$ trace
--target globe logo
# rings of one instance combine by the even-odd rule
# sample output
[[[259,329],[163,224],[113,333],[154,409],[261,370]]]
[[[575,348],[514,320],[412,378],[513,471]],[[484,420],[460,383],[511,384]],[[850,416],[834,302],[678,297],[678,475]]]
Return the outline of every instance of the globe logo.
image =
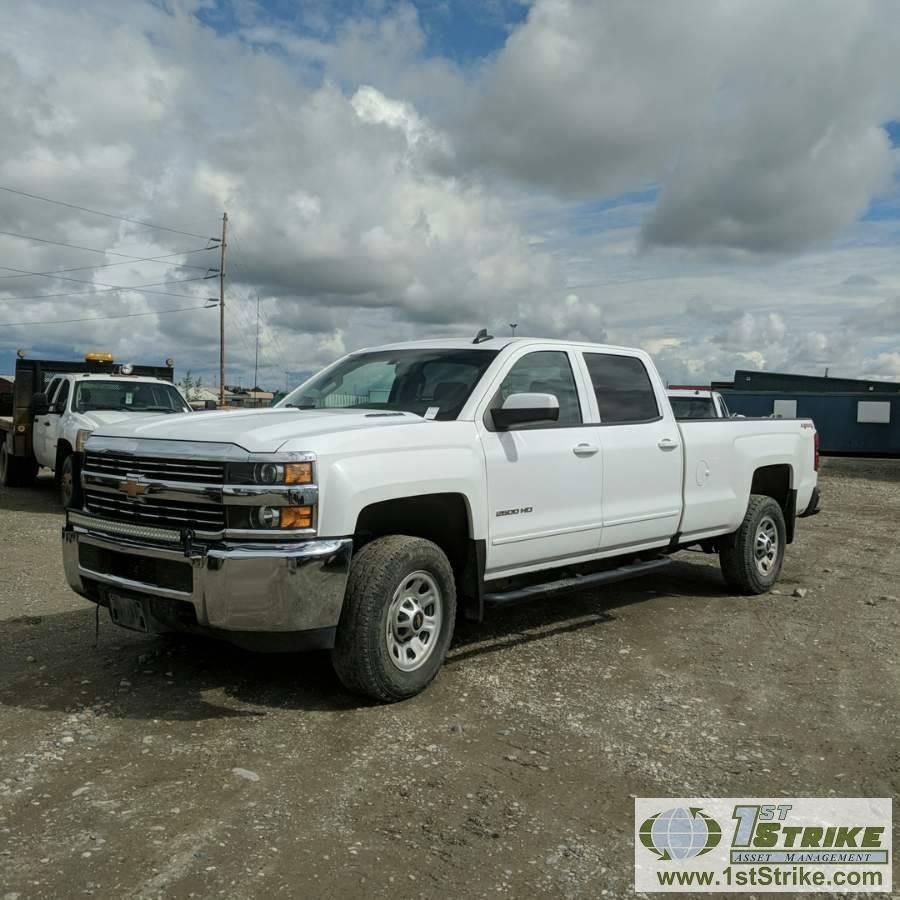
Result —
[[[694,858],[710,851],[717,846],[721,838],[721,828],[717,821],[697,807],[681,808],[670,809],[652,816],[643,822],[639,831],[641,843],[647,848],[658,855],[661,860],[684,860]]]

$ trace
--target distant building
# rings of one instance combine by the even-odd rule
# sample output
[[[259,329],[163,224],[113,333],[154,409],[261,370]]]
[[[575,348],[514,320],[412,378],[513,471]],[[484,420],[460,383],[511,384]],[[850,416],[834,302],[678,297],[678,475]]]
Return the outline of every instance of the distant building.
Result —
[[[189,392],[188,402],[193,409],[205,409],[210,402],[218,405],[219,397],[219,393],[217,389],[208,387],[192,387]],[[228,393],[226,391],[226,402],[227,404]]]
[[[258,408],[271,406],[274,396],[273,392],[265,391],[257,387],[249,388],[233,385],[225,385],[226,398],[225,399],[226,405],[247,408]]]
[[[712,389],[722,392],[732,413],[752,417],[812,418],[819,434],[822,452],[835,455],[900,456],[900,383],[768,372],[737,370],[733,382],[712,382]]]

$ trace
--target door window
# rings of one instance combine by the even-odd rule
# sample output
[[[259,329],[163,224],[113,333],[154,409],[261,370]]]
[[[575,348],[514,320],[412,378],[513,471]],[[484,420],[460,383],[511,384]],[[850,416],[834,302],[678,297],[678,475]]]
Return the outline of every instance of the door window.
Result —
[[[577,389],[568,355],[565,351],[536,351],[528,354],[517,361],[506,375],[491,404],[492,409],[500,407],[508,396],[515,393],[546,393],[556,397],[559,404],[559,417],[557,422],[544,424],[535,427],[553,427],[577,425],[583,422]]]
[[[59,378],[53,378],[46,390],[47,399],[51,407],[52,407],[54,400],[54,396],[60,385],[61,379]]]
[[[69,380],[63,380],[52,406],[52,411],[56,413],[61,414],[65,412],[67,402],[69,394]]]
[[[657,400],[647,371],[640,359],[633,357],[594,353],[585,353],[584,357],[596,396],[601,422],[605,424],[622,424],[657,420],[660,416]]]

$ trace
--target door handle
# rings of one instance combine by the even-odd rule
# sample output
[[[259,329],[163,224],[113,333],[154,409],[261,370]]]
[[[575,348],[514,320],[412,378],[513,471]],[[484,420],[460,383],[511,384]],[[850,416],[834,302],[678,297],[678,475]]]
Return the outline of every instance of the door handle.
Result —
[[[45,427],[49,427],[51,423],[49,422],[51,421],[46,421],[43,423]]]
[[[675,449],[679,447],[679,442],[671,438],[662,438],[658,443],[658,447],[663,450],[671,450]]]
[[[573,452],[578,456],[591,456],[595,454],[599,451],[599,447],[595,445],[591,445],[586,443],[580,443],[573,448]]]

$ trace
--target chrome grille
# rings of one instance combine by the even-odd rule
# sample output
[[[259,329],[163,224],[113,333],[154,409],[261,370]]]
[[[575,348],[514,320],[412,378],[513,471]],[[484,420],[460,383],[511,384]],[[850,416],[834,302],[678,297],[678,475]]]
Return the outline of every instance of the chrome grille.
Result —
[[[108,493],[86,489],[85,494],[85,503],[87,511],[108,519],[145,525],[177,529],[188,528],[200,531],[221,531],[225,526],[225,506],[218,504],[149,499],[133,500]]]
[[[117,476],[140,475],[150,480],[159,480],[189,482],[207,484],[223,484],[225,479],[224,463],[206,460],[181,460],[164,458],[133,456],[126,454],[87,452],[85,456],[84,469],[88,471]]]

